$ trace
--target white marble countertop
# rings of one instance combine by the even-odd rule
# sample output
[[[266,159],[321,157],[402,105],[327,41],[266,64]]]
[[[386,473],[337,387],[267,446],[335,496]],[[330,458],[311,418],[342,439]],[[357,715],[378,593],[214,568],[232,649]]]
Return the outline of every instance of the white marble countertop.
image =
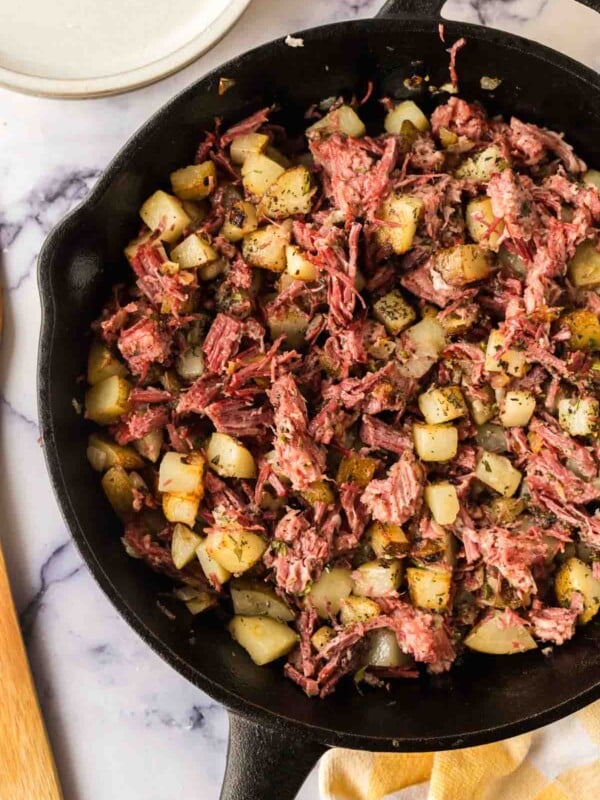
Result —
[[[177,796],[207,800],[218,798],[226,750],[227,724],[225,712],[156,657],[123,622],[90,577],[70,539],[53,498],[38,441],[35,386],[39,312],[34,262],[43,240],[54,223],[86,193],[110,159],[135,129],[170,97],[217,64],[263,41],[323,22],[373,15],[383,0],[254,0],[246,14],[218,46],[184,71],[146,89],[111,98],[82,101],[60,101],[26,97],[0,89],[0,278],[6,289],[5,335],[0,354],[0,533],[38,687],[67,800],[120,800],[124,798],[163,800]],[[569,0],[449,0],[444,16],[483,23],[541,40],[599,69],[598,22],[591,12]],[[301,793],[301,800],[316,800],[319,792],[314,772]]]

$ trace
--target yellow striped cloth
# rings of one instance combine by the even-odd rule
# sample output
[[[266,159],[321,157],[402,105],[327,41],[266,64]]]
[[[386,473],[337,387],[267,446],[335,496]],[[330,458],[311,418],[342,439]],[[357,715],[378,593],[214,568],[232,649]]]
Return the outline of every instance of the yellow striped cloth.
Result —
[[[373,753],[341,749],[330,750],[322,759],[320,770],[320,787],[323,800],[468,800],[600,800],[600,700],[585,709],[542,729],[498,743],[446,752],[409,754]]]

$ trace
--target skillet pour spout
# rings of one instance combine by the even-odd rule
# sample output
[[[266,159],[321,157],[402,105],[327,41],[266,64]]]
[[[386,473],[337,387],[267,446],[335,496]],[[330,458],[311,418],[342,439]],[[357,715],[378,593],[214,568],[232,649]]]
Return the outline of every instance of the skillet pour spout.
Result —
[[[193,157],[201,131],[211,128],[216,115],[228,125],[274,102],[280,109],[278,121],[293,131],[305,128],[304,110],[317,100],[339,94],[362,96],[369,80],[374,82],[373,96],[407,97],[404,79],[420,71],[439,87],[449,80],[446,47],[463,35],[468,43],[458,56],[462,95],[469,100],[482,100],[493,113],[519,117],[564,132],[579,154],[593,166],[600,165],[600,82],[597,73],[554,51],[521,38],[473,25],[445,21],[446,45],[441,44],[438,31],[442,3],[437,0],[391,0],[375,19],[331,24],[295,34],[304,39],[304,48],[290,48],[280,39],[250,51],[205,76],[167,104],[146,123],[114,159],[83,204],[62,221],[49,236],[39,257],[39,285],[43,312],[38,371],[39,416],[48,471],[64,518],[88,567],[117,610],[149,645],[180,673],[231,711],[230,744],[222,800],[292,800],[312,766],[328,746],[387,751],[426,751],[464,747],[509,737],[555,720],[600,697],[600,624],[592,623],[547,659],[533,652],[501,658],[471,655],[448,675],[399,682],[386,692],[358,693],[350,687],[323,700],[309,699],[283,676],[278,666],[257,668],[210,615],[194,621],[194,638],[189,637],[189,619],[168,619],[157,606],[158,594],[166,588],[164,580],[124,554],[119,523],[107,504],[95,475],[84,466],[88,424],[73,412],[72,399],[82,394],[78,379],[85,370],[91,322],[97,317],[112,285],[124,279],[123,244],[137,234],[139,206],[169,173]],[[481,90],[480,79],[485,74],[503,79],[494,94]],[[367,123],[380,119],[380,105],[373,99],[363,109]],[[217,92],[221,75],[235,79],[235,85],[223,96]],[[430,112],[433,101],[426,91],[419,100]],[[586,0],[586,5],[600,12],[599,0]]]

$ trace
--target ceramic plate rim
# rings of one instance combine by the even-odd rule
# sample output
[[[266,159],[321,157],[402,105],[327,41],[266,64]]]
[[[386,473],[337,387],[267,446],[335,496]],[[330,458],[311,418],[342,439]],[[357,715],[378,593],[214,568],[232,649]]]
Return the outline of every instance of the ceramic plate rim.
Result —
[[[77,99],[106,96],[140,88],[175,73],[195,60],[206,52],[220,40],[243,14],[252,0],[231,0],[223,12],[207,27],[183,46],[156,60],[142,66],[111,75],[88,78],[65,79],[44,77],[43,74],[28,74],[0,66],[0,86],[26,94],[45,97]]]

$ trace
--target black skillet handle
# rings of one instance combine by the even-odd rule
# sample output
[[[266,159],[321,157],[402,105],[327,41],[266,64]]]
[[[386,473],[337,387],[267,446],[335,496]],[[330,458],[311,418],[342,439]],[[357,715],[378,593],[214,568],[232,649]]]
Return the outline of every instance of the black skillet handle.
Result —
[[[379,11],[376,16],[381,17],[407,19],[411,19],[422,18],[439,20],[441,17],[441,11],[447,0],[388,0]]]
[[[388,0],[376,15],[378,17],[412,19],[421,18],[439,20],[441,19],[441,11],[445,4],[446,0]],[[576,1],[590,8],[600,14],[600,0],[578,0]]]
[[[310,771],[327,747],[314,741],[298,731],[281,725],[272,728],[257,724],[230,711],[229,716],[230,725],[228,754],[224,779],[220,800],[294,800]]]

